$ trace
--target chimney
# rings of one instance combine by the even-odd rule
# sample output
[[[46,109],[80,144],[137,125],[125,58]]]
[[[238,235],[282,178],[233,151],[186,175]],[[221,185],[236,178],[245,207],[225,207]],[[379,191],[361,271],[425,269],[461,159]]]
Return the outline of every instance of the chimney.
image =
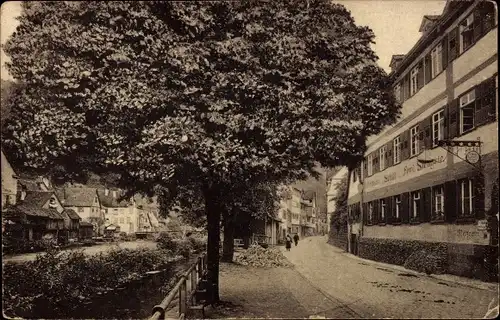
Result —
[[[107,187],[105,190],[105,196],[108,196],[109,194],[109,190]]]

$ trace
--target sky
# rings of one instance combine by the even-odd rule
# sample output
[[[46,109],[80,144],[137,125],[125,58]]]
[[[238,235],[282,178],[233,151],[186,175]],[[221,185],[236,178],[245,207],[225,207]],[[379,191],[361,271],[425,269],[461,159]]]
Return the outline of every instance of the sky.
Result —
[[[421,22],[424,15],[438,15],[442,13],[446,0],[336,0],[335,2],[344,5],[351,13],[354,18],[357,25],[366,26],[370,27],[374,32],[376,37],[373,49],[379,57],[378,63],[385,71],[390,72],[389,64],[393,54],[404,54],[408,52],[418,40],[421,35],[418,31]],[[1,29],[0,38],[2,45],[14,31],[18,23],[15,18],[21,13],[20,5],[20,1],[9,1],[3,3],[1,7]],[[12,79],[4,66],[4,62],[8,59],[2,50],[0,58],[1,62],[1,79]]]

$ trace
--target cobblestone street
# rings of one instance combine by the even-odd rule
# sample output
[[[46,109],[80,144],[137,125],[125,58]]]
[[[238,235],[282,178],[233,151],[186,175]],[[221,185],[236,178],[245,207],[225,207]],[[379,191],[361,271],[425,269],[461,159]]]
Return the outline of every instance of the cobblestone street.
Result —
[[[340,249],[327,244],[325,237],[311,237],[300,241],[297,247],[292,247],[290,252],[285,252],[285,256],[294,264],[297,271],[303,278],[294,279],[288,278],[286,282],[306,282],[320,291],[327,297],[332,308],[344,309],[345,314],[339,317],[386,318],[481,318],[486,314],[489,304],[497,294],[491,285],[483,284],[484,289],[475,288],[462,284],[430,277],[409,271],[404,273],[401,267],[382,267],[376,263],[358,258],[344,252]],[[321,316],[332,316],[324,312],[316,312]],[[475,280],[461,279],[465,282]],[[305,296],[303,301],[308,300]]]

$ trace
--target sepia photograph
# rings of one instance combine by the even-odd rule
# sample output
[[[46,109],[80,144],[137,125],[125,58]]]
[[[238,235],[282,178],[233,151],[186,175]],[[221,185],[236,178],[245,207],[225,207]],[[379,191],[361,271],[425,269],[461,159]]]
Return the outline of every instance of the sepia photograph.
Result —
[[[136,320],[231,319],[496,319],[499,315],[499,265],[498,39],[498,7],[494,0],[261,0],[201,1],[86,1],[5,1],[0,6],[1,74],[1,123],[2,314],[5,319],[111,319]]]

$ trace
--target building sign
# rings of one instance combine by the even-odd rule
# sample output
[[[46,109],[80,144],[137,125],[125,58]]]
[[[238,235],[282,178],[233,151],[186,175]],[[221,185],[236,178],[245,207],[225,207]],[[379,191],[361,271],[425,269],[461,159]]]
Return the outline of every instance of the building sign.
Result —
[[[405,161],[395,166],[390,167],[383,171],[365,179],[365,189],[367,192],[382,187],[386,187],[396,183],[398,183],[413,179],[417,176],[445,168],[448,154],[447,151],[441,148],[437,148],[432,150],[426,150],[418,156]]]

